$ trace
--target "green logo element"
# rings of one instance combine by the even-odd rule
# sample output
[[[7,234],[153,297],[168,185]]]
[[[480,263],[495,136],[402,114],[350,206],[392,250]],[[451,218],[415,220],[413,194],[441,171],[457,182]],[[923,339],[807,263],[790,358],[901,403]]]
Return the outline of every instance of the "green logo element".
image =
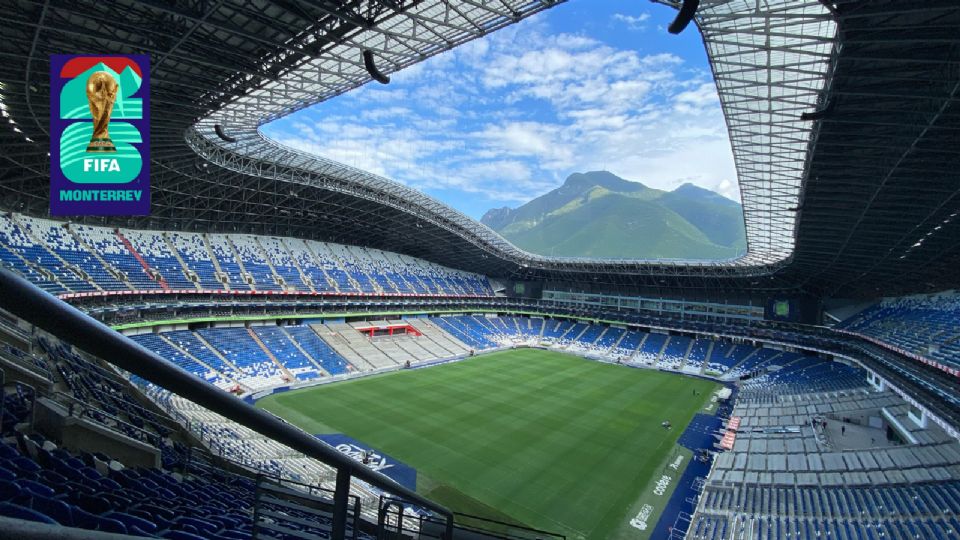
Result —
[[[90,120],[72,124],[62,132],[60,140],[60,167],[63,173],[71,182],[83,184],[121,184],[128,183],[137,178],[142,168],[142,156],[133,143],[142,143],[142,137],[138,129],[122,119],[143,119],[142,99],[130,97],[139,90],[142,80],[129,66],[119,74],[100,62],[64,85],[60,95],[60,118]],[[87,84],[93,74],[99,72],[105,73],[117,81],[118,87],[108,116],[94,119],[90,109],[104,104],[103,100],[97,101],[97,96],[92,96]],[[107,131],[116,151],[105,152],[89,151],[96,122],[107,122]]]

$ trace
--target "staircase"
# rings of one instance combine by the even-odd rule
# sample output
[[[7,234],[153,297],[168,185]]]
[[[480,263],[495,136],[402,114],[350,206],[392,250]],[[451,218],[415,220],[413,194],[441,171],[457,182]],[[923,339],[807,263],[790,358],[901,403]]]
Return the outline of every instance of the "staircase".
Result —
[[[392,291],[386,291],[380,283],[374,279],[371,270],[376,270],[371,264],[358,265],[360,271],[364,274],[377,292],[381,294],[389,294],[399,290],[395,282],[388,275],[382,274]],[[364,248],[352,248],[348,246],[347,250],[357,262],[363,262],[365,257],[372,259],[367,253]],[[359,250],[362,254],[358,256],[356,251]]]
[[[147,261],[143,257],[134,247],[130,241],[123,236],[119,229],[114,230],[116,236],[126,248],[134,257],[142,267],[145,273],[152,279],[158,283],[163,290],[169,290],[170,288],[164,278],[156,270],[152,269]],[[157,277],[153,277],[155,273]]]
[[[200,283],[191,278],[197,274],[190,269],[179,253],[174,244],[170,239],[167,232],[163,232],[162,237],[166,245],[180,265],[183,273],[187,280],[191,282],[198,291],[202,290]]]
[[[576,326],[576,324],[570,326],[566,331],[557,338],[558,341],[560,341],[568,339],[568,335]]]
[[[280,238],[279,241],[297,270],[300,277],[301,282],[309,287],[311,293],[317,293],[310,277],[306,274],[291,250],[283,238]]]
[[[702,375],[704,375],[713,351],[716,341],[710,340],[706,354],[699,373]]]
[[[641,351],[644,344],[647,341],[651,334],[649,333],[644,333],[644,334],[637,347],[631,355],[630,360],[632,361],[634,358]]]
[[[418,275],[413,273],[408,274],[413,277],[420,285],[427,294],[431,294],[437,291],[432,290],[430,286]],[[410,281],[405,276],[400,276],[407,282],[410,286]],[[411,286],[411,291],[416,291],[416,288]]]
[[[397,274],[400,278],[406,285],[406,286],[412,294],[417,294],[417,288],[412,285],[410,281],[407,277],[401,274]],[[422,288],[429,290],[422,282],[421,283]],[[389,281],[390,279],[388,276],[387,278]],[[399,288],[396,289],[399,291]]]
[[[69,232],[74,239],[86,252],[91,254],[104,268],[110,274],[117,280],[122,282],[131,290],[137,290],[129,280],[125,273],[118,270],[100,256],[98,252],[85,242],[82,237],[73,230],[69,225],[65,225],[65,229]]]
[[[411,270],[407,273],[414,278],[422,287],[424,291],[429,294],[439,292],[431,288],[418,272]],[[401,254],[396,254],[397,259],[409,267],[411,264],[418,267],[420,266],[410,262]],[[410,280],[403,276],[402,277],[410,286]],[[417,290],[411,286],[411,291],[415,291]]]
[[[756,354],[762,349],[756,348],[745,356],[741,361],[730,367],[730,369],[726,372],[728,373],[732,372],[738,368],[743,364],[749,359]],[[728,355],[733,353],[731,352],[736,349],[733,347]]]
[[[246,327],[247,334],[255,341],[259,347],[271,360],[289,381],[294,382],[296,378],[274,355],[271,350],[267,347],[251,327]]]
[[[214,346],[210,343],[198,332],[193,332],[193,333],[197,340],[203,344],[211,353],[237,373],[244,374],[248,374],[241,369],[228,359]]]
[[[645,334],[643,338],[639,341],[636,347],[632,350],[628,356],[628,359],[630,359],[635,355],[636,355],[643,343],[643,342],[649,334]]]
[[[627,335],[628,335],[629,331],[624,331],[620,336],[605,352],[609,353],[610,352],[616,350]]]
[[[671,339],[671,336],[668,336],[668,337],[664,342],[658,352],[655,358],[655,362],[659,362],[662,360],[664,351],[665,351]]]
[[[161,334],[157,334],[158,337],[172,347],[191,359],[191,360],[204,367],[212,372],[220,374],[223,378],[228,380],[235,384],[241,385],[236,379],[226,374],[215,369],[192,354],[187,350],[181,347],[173,341],[169,339]]]
[[[696,340],[694,339],[689,342],[683,357],[681,364],[681,366],[685,366],[688,362],[690,354],[695,344]]]
[[[231,253],[234,257],[241,271],[241,279],[248,285],[251,290],[256,291],[256,282],[252,275],[245,268],[242,258],[233,242],[229,237],[225,237],[226,243]]]
[[[201,236],[206,251],[214,267],[216,274],[220,276],[227,276],[227,274],[223,271],[215,254],[210,244],[209,239],[205,232]],[[229,278],[226,281],[221,283],[226,291],[231,291],[230,287]]]
[[[308,254],[312,257],[316,265],[322,272],[329,288],[336,292],[340,292],[338,283],[328,275],[324,266],[321,262],[322,259],[318,256],[308,242],[304,241],[303,243],[307,249]]]
[[[351,285],[356,291],[361,293],[364,292],[361,285],[350,273],[341,259],[331,250],[330,253],[336,265],[343,271]],[[368,276],[366,277],[376,291],[382,293],[382,288]]]
[[[312,363],[323,376],[330,376],[330,373],[322,367],[320,363],[309,354],[283,326],[279,326],[280,330],[293,345],[298,350]]]
[[[606,327],[594,340],[589,343],[589,345],[592,345],[601,339],[602,339],[605,334],[609,331],[611,327]]]
[[[274,281],[277,285],[288,291],[296,290],[296,287],[292,284],[287,284],[283,277],[279,275],[266,249],[265,249],[257,236],[253,236],[254,243],[259,252],[259,254],[270,270]]]
[[[426,338],[438,348],[447,352],[444,356],[462,354],[469,351],[470,347],[429,319],[425,318],[419,318],[415,319],[408,319],[409,324],[422,334],[420,335]],[[421,345],[424,349],[428,347]]]
[[[585,325],[584,329],[579,332],[571,341],[574,342],[574,341],[578,341],[581,336],[589,330],[591,325],[587,324],[588,325]]]

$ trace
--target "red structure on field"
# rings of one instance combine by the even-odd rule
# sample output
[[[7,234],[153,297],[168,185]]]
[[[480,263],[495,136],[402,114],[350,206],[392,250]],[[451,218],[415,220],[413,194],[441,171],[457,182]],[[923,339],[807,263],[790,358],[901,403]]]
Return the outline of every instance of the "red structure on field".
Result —
[[[356,330],[367,335],[368,338],[402,335],[406,335],[421,336],[421,332],[409,324],[403,323],[387,323],[360,327],[355,327]]]

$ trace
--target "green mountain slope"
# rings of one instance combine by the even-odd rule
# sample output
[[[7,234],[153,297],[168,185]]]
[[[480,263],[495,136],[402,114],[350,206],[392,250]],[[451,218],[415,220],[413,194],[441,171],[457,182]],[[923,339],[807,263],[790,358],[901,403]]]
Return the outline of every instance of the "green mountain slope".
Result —
[[[745,242],[742,212],[739,204],[710,191],[686,184],[670,192],[649,188],[640,183],[627,181],[607,172],[592,172],[572,174],[562,186],[516,209],[502,208],[486,212],[481,221],[521,248],[537,253],[560,256],[714,259],[734,257],[745,249]]]
[[[745,234],[742,209],[739,204],[716,193],[690,184],[684,184],[671,192],[665,193],[660,200],[664,206],[674,211],[704,233],[712,243],[727,247],[741,248],[745,247]]]

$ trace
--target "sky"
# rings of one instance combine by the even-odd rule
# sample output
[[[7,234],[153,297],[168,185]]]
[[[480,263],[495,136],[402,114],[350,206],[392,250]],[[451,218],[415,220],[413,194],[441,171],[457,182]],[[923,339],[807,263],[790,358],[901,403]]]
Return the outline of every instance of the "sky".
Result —
[[[665,31],[676,12],[669,7],[635,0],[571,0],[511,26],[393,74],[389,85],[373,82],[344,95],[287,116],[262,127],[264,133],[278,142],[378,174],[418,189],[478,219],[490,208],[516,207],[555,188],[574,172],[602,170],[667,191],[688,182],[740,200],[728,137],[700,34],[692,24],[678,37]]]

